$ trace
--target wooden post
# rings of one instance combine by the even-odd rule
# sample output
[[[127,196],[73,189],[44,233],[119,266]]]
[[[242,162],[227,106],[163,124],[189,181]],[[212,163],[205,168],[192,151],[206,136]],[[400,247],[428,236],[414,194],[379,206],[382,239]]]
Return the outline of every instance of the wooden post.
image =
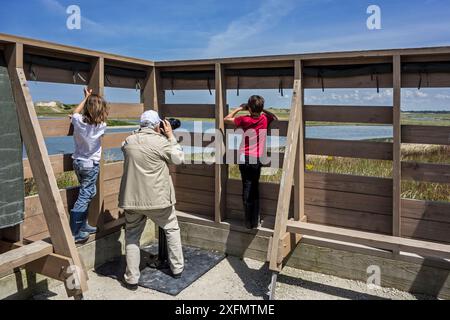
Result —
[[[72,258],[75,267],[80,281],[79,286],[71,287],[69,283],[65,283],[67,292],[69,296],[78,295],[87,290],[86,274],[71,233],[68,219],[48,154],[47,150],[27,82],[23,66],[23,44],[17,43],[9,52],[13,54],[8,57],[8,68],[12,84],[18,114],[21,133],[26,148],[29,161],[39,194],[39,198],[41,203],[54,249],[57,254],[67,257]]]
[[[299,79],[295,79],[288,128],[286,149],[284,159],[281,179],[278,199],[276,216],[275,227],[270,247],[270,259],[269,268],[273,271],[281,271],[282,255],[283,239],[285,238],[292,187],[294,172],[295,162],[297,151],[301,116],[300,115],[300,106],[302,99],[302,83],[303,78],[301,75]],[[300,61],[300,69],[302,66],[302,62]]]
[[[89,223],[94,226],[96,226],[100,229],[102,229],[104,225],[104,215],[102,214],[104,211],[104,153],[102,150],[102,156],[100,161],[100,165],[96,188],[97,188],[97,192],[89,207]],[[97,57],[92,62],[91,72],[88,87],[93,90],[93,93],[98,94],[104,96],[104,57]]]
[[[398,54],[393,57],[393,224],[392,224],[394,236],[401,236],[401,58]]]
[[[297,147],[297,151],[294,174],[294,220],[299,221],[304,221],[305,217],[304,183],[305,169],[305,156],[304,152],[305,126],[303,117],[304,97],[304,87],[302,82],[300,81],[301,85],[300,89],[301,93],[299,108],[299,122],[300,122],[298,143]],[[302,68],[300,60],[295,60],[295,70],[294,75],[296,80],[300,80],[302,76]]]
[[[161,86],[159,74],[159,70],[155,67],[148,68],[147,77],[141,90],[141,101],[144,105],[144,110],[154,110],[158,112],[161,108],[164,101],[163,93],[161,90]]]
[[[224,154],[225,129],[224,120],[224,111],[226,108],[226,81],[225,77],[224,66],[219,63],[216,63],[215,68],[215,86],[216,110],[215,114],[216,134],[216,153],[215,176],[215,222],[220,223],[226,219],[226,186],[228,175],[228,167],[224,162],[225,157]],[[216,162],[222,160],[222,164]]]

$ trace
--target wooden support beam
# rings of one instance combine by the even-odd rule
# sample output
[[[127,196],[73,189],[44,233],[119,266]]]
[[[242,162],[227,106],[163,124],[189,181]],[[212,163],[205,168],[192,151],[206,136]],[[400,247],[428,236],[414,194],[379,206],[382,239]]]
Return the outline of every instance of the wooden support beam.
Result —
[[[393,221],[392,228],[393,226],[392,235],[400,237],[401,235],[401,58],[398,54],[393,57],[393,136]]]
[[[82,268],[82,263],[75,245],[70,229],[69,224],[62,200],[59,191],[49,157],[32,99],[27,83],[24,70],[20,67],[14,68],[20,65],[20,58],[9,57],[9,61],[14,58],[16,63],[10,64],[9,69],[10,77],[12,80],[13,91],[16,103],[21,133],[26,147],[29,161],[38,189],[39,195],[54,248],[55,253],[72,258],[75,266],[79,268],[80,272],[80,289],[85,292],[87,288],[86,275]],[[16,44],[15,54],[19,56],[23,49],[20,44]]]
[[[272,271],[281,271],[281,264],[278,263],[280,254],[279,247],[279,243],[286,232],[286,225],[288,218],[290,200],[294,173],[295,161],[297,150],[299,136],[300,122],[300,106],[302,99],[302,76],[301,78],[294,81],[294,85],[289,122],[285,155],[284,159],[277,206],[275,226],[270,257],[270,262],[269,266]],[[300,66],[303,64],[300,61]]]
[[[4,272],[13,270],[26,264],[33,261],[53,253],[53,246],[46,242],[42,241],[38,241],[31,244],[25,245],[18,248],[13,249],[4,253],[0,254],[0,274],[4,273]]]
[[[99,173],[96,186],[97,192],[89,207],[89,211],[88,220],[90,225],[95,226],[102,230],[104,223],[104,218],[103,214],[104,208],[104,182],[104,158],[103,153],[99,165]],[[89,82],[89,88],[93,90],[93,93],[98,94],[104,96],[104,57],[100,57],[92,61],[91,72]],[[103,143],[103,137],[102,139],[102,145]]]
[[[141,90],[141,101],[144,105],[144,110],[154,110],[158,112],[160,109],[162,103],[163,105],[165,98],[162,93],[160,80],[159,71],[156,67],[148,68],[147,77],[144,82],[144,84]]]
[[[225,70],[223,65],[217,63],[215,66],[215,87],[216,109],[215,117],[216,137],[216,145],[215,184],[215,221],[219,223],[225,220],[226,216],[226,187],[228,176],[228,166],[226,165],[224,160],[225,156],[225,138],[224,111],[226,107],[226,85]]]
[[[305,199],[304,194],[305,172],[305,163],[306,159],[304,150],[305,134],[305,123],[303,115],[304,111],[303,109],[304,105],[304,92],[303,83],[301,82],[300,92],[301,90],[301,96],[299,104],[299,120],[300,124],[296,158],[294,174],[294,220],[298,221],[302,220],[305,216]],[[295,68],[294,77],[296,80],[300,80],[303,72],[301,62],[300,60],[295,60]]]
[[[93,58],[91,65],[91,72],[89,80],[89,85],[88,83],[89,88],[93,90],[93,93],[103,96],[104,96],[104,59],[103,57]]]
[[[359,231],[343,228],[332,227],[323,225],[302,222],[292,221],[288,221],[287,226],[287,232],[298,233],[309,236],[324,238],[328,240],[333,240],[346,242],[354,244],[362,245],[380,249],[391,250],[395,252],[405,251],[403,252],[414,253],[426,257],[436,257],[446,259],[450,259],[450,245],[436,243],[425,241],[404,238],[368,232]]]

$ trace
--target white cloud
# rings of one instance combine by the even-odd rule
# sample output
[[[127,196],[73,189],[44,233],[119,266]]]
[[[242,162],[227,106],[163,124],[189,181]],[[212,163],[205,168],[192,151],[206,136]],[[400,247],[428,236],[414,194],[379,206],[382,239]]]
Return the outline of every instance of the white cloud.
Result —
[[[50,11],[60,14],[65,14],[66,10],[66,8],[60,3],[56,0],[41,0],[41,3]]]
[[[209,40],[208,45],[203,54],[205,56],[212,57],[216,57],[233,54],[237,48],[256,45],[249,40],[254,36],[260,36],[278,23],[281,18],[289,14],[295,5],[294,0],[285,0],[281,1],[275,0],[265,0],[259,8],[254,11],[231,22],[225,31],[214,35]]]

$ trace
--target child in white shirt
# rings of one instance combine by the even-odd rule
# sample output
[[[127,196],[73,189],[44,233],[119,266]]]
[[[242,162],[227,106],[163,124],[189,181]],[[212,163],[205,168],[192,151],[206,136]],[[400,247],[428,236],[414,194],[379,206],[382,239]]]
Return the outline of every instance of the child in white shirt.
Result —
[[[73,160],[73,167],[80,184],[78,199],[70,213],[70,227],[76,243],[82,242],[88,239],[90,234],[96,233],[97,228],[90,226],[87,221],[89,204],[96,194],[96,184],[99,172],[99,164],[102,152],[101,145],[101,138],[104,134],[106,129],[106,121],[108,113],[106,101],[100,96],[92,93],[92,90],[84,89],[85,98],[74,111],[71,120],[74,130],[73,134],[75,145],[75,151],[72,156]]]

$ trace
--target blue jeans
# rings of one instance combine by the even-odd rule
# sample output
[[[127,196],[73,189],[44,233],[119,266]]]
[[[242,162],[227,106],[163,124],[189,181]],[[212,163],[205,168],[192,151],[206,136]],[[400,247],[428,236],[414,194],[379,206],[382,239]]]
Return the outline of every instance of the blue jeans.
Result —
[[[84,213],[87,212],[91,200],[95,197],[96,193],[96,184],[99,172],[99,164],[95,164],[90,167],[85,162],[78,160],[74,160],[73,163],[74,170],[77,176],[80,185],[78,198],[75,203],[72,211],[80,213]]]

